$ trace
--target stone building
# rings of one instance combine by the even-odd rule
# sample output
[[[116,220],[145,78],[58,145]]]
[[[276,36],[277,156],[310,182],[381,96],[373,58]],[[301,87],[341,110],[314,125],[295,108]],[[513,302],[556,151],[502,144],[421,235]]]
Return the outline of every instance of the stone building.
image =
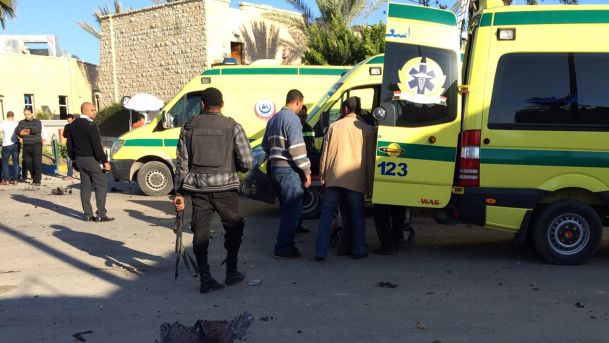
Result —
[[[270,6],[240,3],[238,8],[229,8],[229,0],[180,0],[156,6],[106,16],[101,19],[100,65],[99,82],[101,108],[120,101],[122,97],[140,92],[152,93],[165,101],[170,100],[191,78],[227,57],[234,57],[239,63],[248,64],[260,59],[273,60],[277,64],[299,63],[305,47],[297,42],[301,42],[302,38],[290,31],[287,26],[266,19],[263,15],[270,12],[290,20],[304,20],[299,13],[274,9]]]
[[[82,61],[72,56],[60,47],[57,37],[53,35],[0,35],[0,120],[4,120],[5,112],[14,111],[17,120],[23,119],[23,108],[27,107],[40,116],[44,115],[51,119],[64,118],[67,113],[80,113],[80,103],[87,101],[91,102],[94,98],[94,89],[96,88],[97,66]]]

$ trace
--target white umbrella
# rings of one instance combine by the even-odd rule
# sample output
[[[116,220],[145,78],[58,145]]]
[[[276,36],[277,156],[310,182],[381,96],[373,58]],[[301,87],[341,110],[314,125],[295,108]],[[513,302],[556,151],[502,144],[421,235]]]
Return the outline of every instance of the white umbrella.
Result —
[[[156,111],[160,110],[163,106],[163,101],[156,97],[150,94],[146,93],[138,93],[129,98],[123,100],[123,106],[128,109],[140,112]]]

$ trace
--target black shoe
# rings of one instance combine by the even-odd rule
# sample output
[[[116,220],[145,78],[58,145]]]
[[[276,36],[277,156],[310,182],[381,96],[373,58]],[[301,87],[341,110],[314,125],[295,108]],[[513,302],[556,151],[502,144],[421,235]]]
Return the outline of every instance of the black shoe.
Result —
[[[325,257],[323,256],[315,256],[314,259],[315,261],[320,262],[325,260]]]
[[[299,258],[302,256],[298,249],[294,247],[291,253],[287,254],[283,254],[275,253],[274,256],[275,259],[284,259],[295,258]]]
[[[115,218],[104,216],[105,217],[101,217],[97,218],[97,221],[100,222],[109,222],[114,220]]]
[[[367,257],[368,255],[366,252],[365,254],[359,255],[352,255],[352,258],[355,259],[362,259]]]
[[[296,233],[309,233],[310,231],[310,229],[305,228],[301,226],[302,227],[297,228]]]
[[[94,216],[85,216],[83,220],[87,222],[97,222],[97,218]]]
[[[226,277],[225,284],[228,286],[234,285],[244,280],[245,278],[245,274],[235,270],[236,271],[228,272],[226,273]]]
[[[32,183],[32,186],[35,187],[40,187],[41,185],[41,183],[39,182],[36,182]]]
[[[382,246],[381,247],[375,250],[374,253],[374,254],[381,255],[393,255],[395,252],[393,248],[392,247],[388,247]]]
[[[215,291],[220,290],[224,288],[224,284],[219,283],[214,279],[212,278],[209,280],[201,283],[200,288],[200,293],[208,293],[211,291]]]

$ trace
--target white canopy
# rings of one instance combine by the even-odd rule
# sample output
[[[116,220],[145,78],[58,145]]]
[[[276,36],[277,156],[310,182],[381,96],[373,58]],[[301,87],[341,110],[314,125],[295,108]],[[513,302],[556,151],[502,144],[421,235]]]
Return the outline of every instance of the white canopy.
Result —
[[[140,112],[157,111],[161,109],[164,105],[162,100],[153,95],[146,93],[137,93],[131,97],[124,100],[123,105],[126,109],[128,109]]]

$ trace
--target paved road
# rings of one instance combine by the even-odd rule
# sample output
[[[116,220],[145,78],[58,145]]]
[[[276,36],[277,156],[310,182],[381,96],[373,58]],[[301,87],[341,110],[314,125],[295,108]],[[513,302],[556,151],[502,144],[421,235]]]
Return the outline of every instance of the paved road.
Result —
[[[19,188],[0,188],[0,342],[72,342],[74,332],[93,331],[82,336],[89,342],[153,342],[159,338],[159,325],[163,322],[191,324],[198,319],[231,319],[247,309],[257,317],[247,336],[247,342],[536,342],[609,342],[609,249],[606,239],[598,255],[587,265],[568,267],[547,265],[527,250],[512,246],[512,234],[462,226],[450,227],[437,226],[427,217],[415,216],[416,240],[415,245],[395,256],[374,256],[361,260],[332,256],[322,263],[312,261],[315,232],[298,236],[298,244],[305,256],[298,260],[275,260],[270,257],[278,220],[275,207],[244,199],[242,205],[247,224],[240,265],[250,279],[263,280],[258,286],[239,285],[207,295],[198,294],[197,280],[189,277],[183,268],[177,281],[173,280],[174,263],[171,207],[167,199],[142,196],[136,188],[118,184],[119,191],[109,194],[108,211],[118,219],[111,223],[86,223],[79,220],[80,208],[78,190],[66,195],[52,195],[49,186],[38,192]],[[210,258],[213,273],[223,279],[221,226],[216,220]],[[368,241],[371,247],[377,246],[372,220],[368,218]],[[374,287],[380,280],[397,284],[395,289]],[[69,182],[47,179],[47,185],[64,186]],[[307,221],[305,225],[314,229],[318,221]]]

